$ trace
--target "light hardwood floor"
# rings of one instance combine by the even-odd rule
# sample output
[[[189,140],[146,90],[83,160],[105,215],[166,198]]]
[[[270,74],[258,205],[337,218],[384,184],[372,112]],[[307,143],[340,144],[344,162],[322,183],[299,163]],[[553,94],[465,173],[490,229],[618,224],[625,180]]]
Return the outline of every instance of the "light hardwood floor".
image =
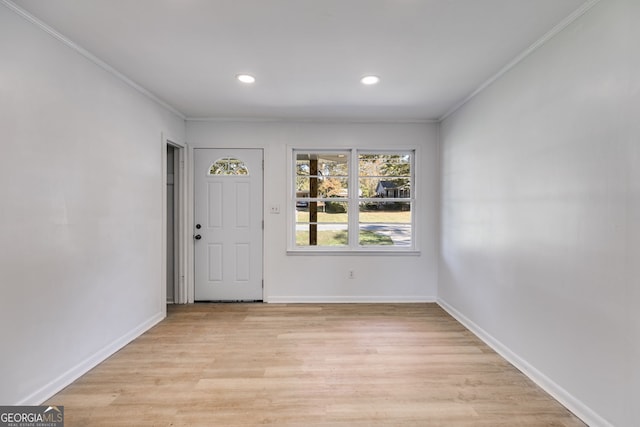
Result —
[[[259,425],[294,426],[580,426],[584,424],[435,304],[338,304],[296,305],[264,304],[198,304],[169,307],[168,318],[127,346],[48,401],[48,404],[65,405],[65,426],[248,426]]]

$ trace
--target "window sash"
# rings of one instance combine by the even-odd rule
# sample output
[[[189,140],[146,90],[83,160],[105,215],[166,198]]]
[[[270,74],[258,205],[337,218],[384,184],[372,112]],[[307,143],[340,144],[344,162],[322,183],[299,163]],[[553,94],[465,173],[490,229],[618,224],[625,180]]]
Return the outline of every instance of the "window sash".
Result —
[[[415,213],[416,209],[415,149],[383,150],[351,149],[297,149],[292,149],[292,169],[293,220],[288,224],[292,232],[289,247],[296,251],[305,252],[338,250],[343,251],[416,251]],[[295,241],[300,232],[301,227],[309,227],[307,231],[314,227],[333,225],[342,227],[346,224],[347,244],[320,245],[316,240],[316,245],[306,244],[302,245]],[[333,178],[347,183],[346,194],[334,195],[328,198],[326,193],[311,197],[311,192],[298,190],[299,178],[307,179],[314,178],[321,180]],[[363,197],[360,185],[362,179],[405,181],[404,188],[394,192],[396,197]],[[377,173],[361,175],[360,155],[369,156],[394,156],[401,161],[391,164],[397,167],[398,173]],[[345,173],[318,169],[312,174],[300,169],[299,158],[324,158],[340,157],[340,165],[346,164]],[[387,203],[402,204],[395,207],[403,214],[395,217],[392,209],[386,219],[374,219],[359,209],[366,203]],[[343,219],[333,222],[319,216],[321,212],[320,207],[334,202],[346,205],[346,223]],[[316,217],[301,215],[302,221],[298,220],[298,213],[311,203],[316,203],[318,210]],[[373,233],[382,236],[386,233],[404,237],[389,244],[384,238],[371,238]]]

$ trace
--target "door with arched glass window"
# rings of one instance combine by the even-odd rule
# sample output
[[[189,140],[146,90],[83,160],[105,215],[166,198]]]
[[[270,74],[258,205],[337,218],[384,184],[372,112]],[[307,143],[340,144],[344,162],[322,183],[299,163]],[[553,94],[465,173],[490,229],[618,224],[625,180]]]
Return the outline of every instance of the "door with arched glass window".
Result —
[[[194,157],[195,175],[194,179],[195,203],[194,228],[195,262],[195,301],[258,301],[263,299],[262,287],[263,195],[263,186],[262,149],[194,149]]]

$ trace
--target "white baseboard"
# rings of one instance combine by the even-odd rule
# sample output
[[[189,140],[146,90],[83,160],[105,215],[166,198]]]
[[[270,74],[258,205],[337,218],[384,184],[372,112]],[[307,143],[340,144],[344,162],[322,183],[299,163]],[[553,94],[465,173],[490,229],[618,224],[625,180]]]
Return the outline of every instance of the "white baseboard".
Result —
[[[603,418],[590,408],[518,355],[513,352],[506,346],[460,312],[443,300],[438,298],[437,303],[454,318],[505,359],[513,365],[544,390],[589,426],[594,427],[613,427],[613,425]]]
[[[38,390],[15,403],[14,405],[39,405],[44,402],[89,371],[145,332],[165,318],[164,313],[158,313],[121,337],[115,340],[75,366],[62,374]]]
[[[436,297],[432,296],[345,296],[271,296],[265,298],[264,302],[271,303],[356,303],[436,303]]]

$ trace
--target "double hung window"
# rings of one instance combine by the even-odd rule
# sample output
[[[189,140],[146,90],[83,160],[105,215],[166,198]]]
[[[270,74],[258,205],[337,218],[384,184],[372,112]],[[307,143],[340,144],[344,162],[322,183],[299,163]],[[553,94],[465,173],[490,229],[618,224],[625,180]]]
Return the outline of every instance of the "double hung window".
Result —
[[[415,251],[414,221],[415,211],[414,150],[392,151],[346,149],[342,150],[313,150],[293,149],[292,195],[294,214],[293,229],[290,247],[295,251]]]

